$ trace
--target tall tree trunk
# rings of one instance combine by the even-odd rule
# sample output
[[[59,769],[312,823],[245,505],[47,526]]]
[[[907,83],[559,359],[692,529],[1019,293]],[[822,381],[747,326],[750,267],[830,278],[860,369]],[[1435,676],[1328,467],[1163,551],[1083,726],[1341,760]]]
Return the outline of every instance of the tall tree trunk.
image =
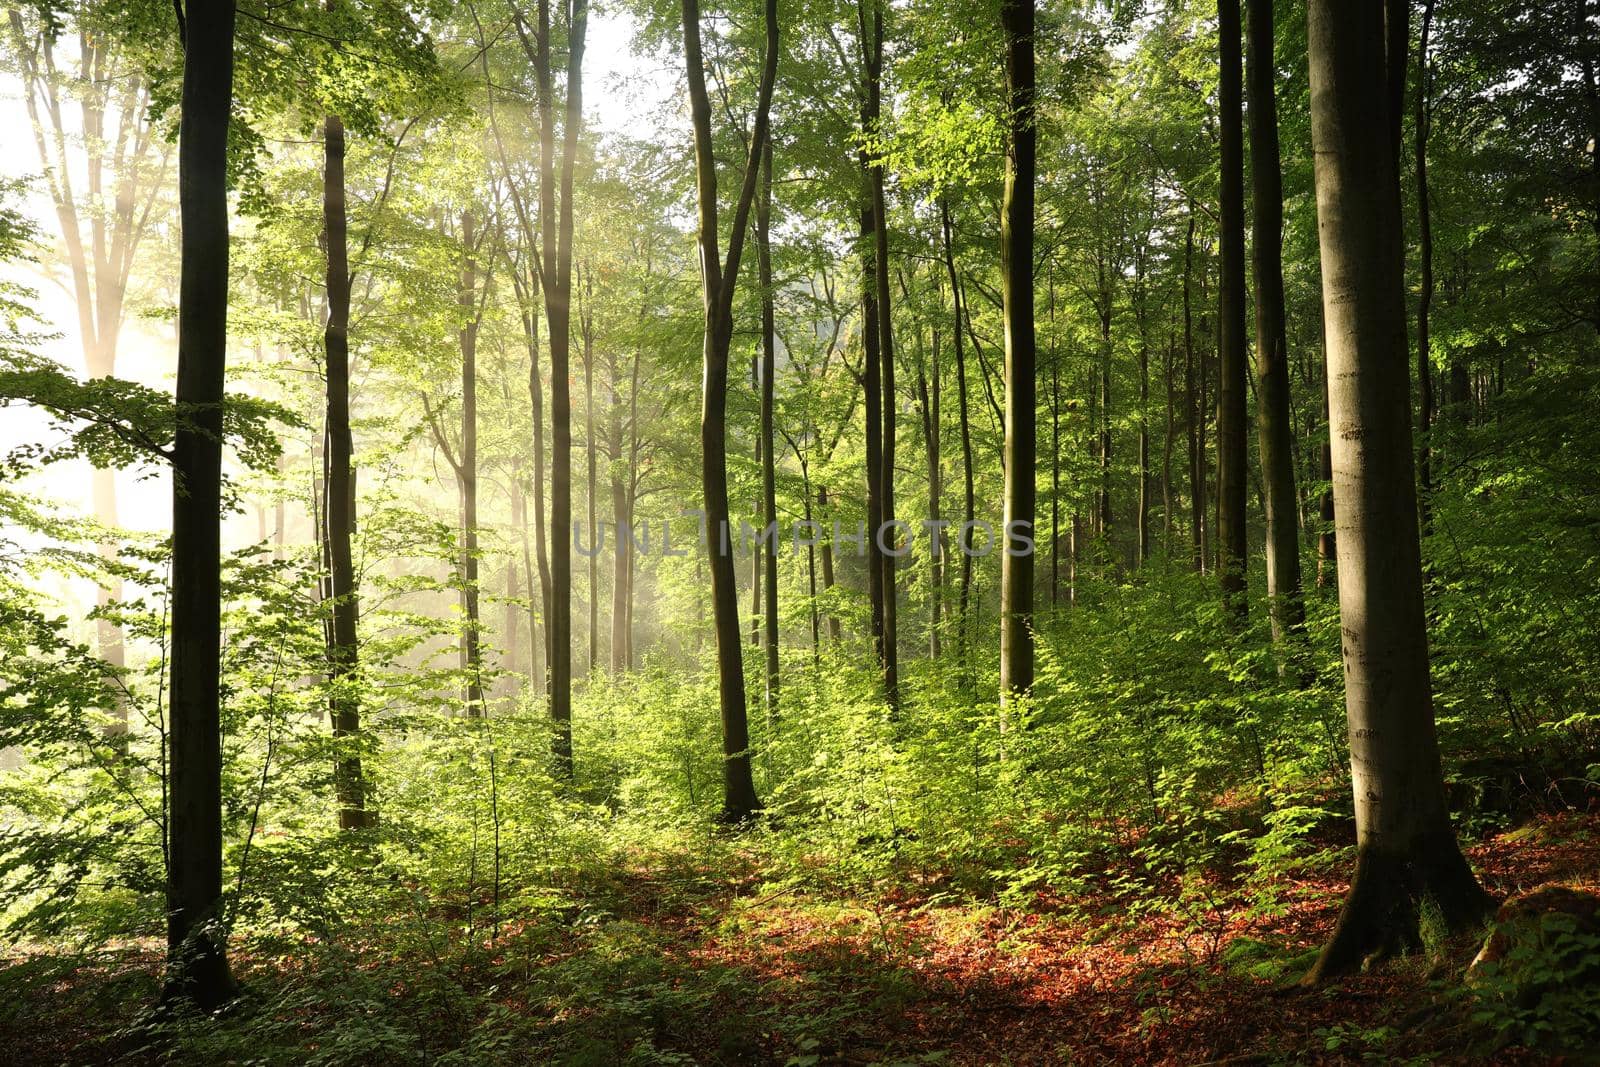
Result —
[[[190,1001],[205,1011],[229,999],[235,990],[226,959],[227,933],[222,909],[222,764],[220,712],[221,554],[220,535],[224,382],[227,338],[229,234],[226,161],[233,85],[234,3],[220,0],[187,8],[179,138],[179,188],[181,235],[176,405],[191,415],[179,422],[172,451],[173,483],[169,761],[169,805],[167,825],[167,965],[162,999]]]
[[[1205,571],[1204,535],[1203,531],[1205,499],[1203,444],[1203,402],[1199,399],[1196,369],[1192,306],[1192,267],[1194,247],[1195,219],[1191,201],[1186,233],[1183,284],[1184,350],[1186,419],[1189,467],[1192,555],[1192,567],[1198,574]]]
[[[619,366],[614,355],[610,362],[609,416],[608,437],[611,454],[610,488],[613,525],[615,529],[611,612],[610,669],[612,675],[619,677],[629,668],[631,656],[629,626],[632,556],[632,505],[629,482],[631,476],[622,463],[625,446],[622,430]]]
[[[639,460],[641,445],[638,405],[640,372],[642,363],[640,351],[636,348],[633,353],[629,392],[628,445],[626,508],[630,526],[635,510],[640,479]],[[630,543],[626,569],[626,615],[623,625],[624,653],[622,660],[624,668],[631,671],[635,666],[635,620],[637,561]],[[647,531],[644,543],[648,543]]]
[[[729,517],[726,456],[726,408],[733,305],[739,265],[766,140],[778,55],[777,0],[764,0],[765,44],[753,129],[724,262],[719,247],[717,179],[711,122],[711,105],[706,85],[698,0],[682,0],[686,68],[694,136],[698,243],[704,302],[703,359],[704,390],[701,423],[702,470],[718,669],[723,749],[723,821],[743,824],[761,808],[753,782],[735,575],[728,531]]]
[[[571,414],[570,381],[573,223],[573,180],[579,130],[582,122],[582,67],[587,21],[587,0],[573,0],[569,15],[566,105],[563,119],[559,206],[555,162],[554,98],[549,0],[539,0],[537,25],[531,37],[520,11],[513,9],[513,22],[524,50],[536,70],[540,133],[540,200],[539,217],[543,291],[551,360],[551,414],[552,432],[550,544],[551,591],[546,622],[553,760],[559,777],[572,777],[571,690],[571,605],[572,583]]]
[[[1051,515],[1050,520],[1051,542],[1050,605],[1053,612],[1059,602],[1060,562],[1062,539],[1060,531],[1060,506],[1061,484],[1060,441],[1061,404],[1060,385],[1060,354],[1057,347],[1055,327],[1055,276],[1052,270],[1048,280],[1048,311],[1051,378],[1050,392],[1051,432]]]
[[[324,540],[328,557],[331,624],[327,627],[330,694],[329,712],[334,736],[339,743],[334,781],[342,830],[366,825],[361,761],[356,742],[360,732],[357,625],[359,604],[353,566],[352,539],[356,524],[356,492],[350,415],[348,330],[352,278],[348,265],[345,175],[345,131],[340,117],[331,115],[325,118],[323,195],[327,309],[325,336],[326,392],[324,470]]]
[[[532,470],[531,474],[533,543],[536,568],[539,582],[540,634],[535,644],[532,672],[538,694],[544,698],[550,691],[549,666],[550,662],[549,623],[552,616],[553,587],[547,540],[547,513],[545,505],[543,392],[538,357],[538,316],[531,302],[524,306],[521,316],[529,357],[529,385],[532,431]],[[532,276],[535,285],[538,277],[535,272]],[[530,628],[530,639],[535,632]]]
[[[1137,258],[1134,308],[1138,332],[1139,406],[1139,428],[1137,446],[1139,481],[1136,562],[1141,568],[1150,556],[1150,524],[1149,517],[1151,498],[1150,444],[1148,403],[1149,399],[1149,352],[1146,307],[1144,251],[1142,245]]]
[[[1034,678],[1032,537],[1035,518],[1035,380],[1036,366],[1033,275],[1036,130],[1034,120],[1035,63],[1034,52],[1034,8],[1032,0],[1002,0],[1000,14],[1006,49],[1006,76],[1010,113],[1002,205],[1000,244],[1006,371],[1004,528],[1001,582],[1000,697],[1002,708],[1032,688]],[[1030,539],[1025,546],[1012,547],[1013,536]]]
[[[1304,626],[1296,486],[1290,419],[1290,390],[1281,253],[1282,239],[1282,195],[1275,97],[1274,34],[1272,0],[1248,0],[1249,137],[1251,149],[1256,338],[1257,420],[1267,528],[1266,561],[1270,619],[1275,642],[1281,647]]]
[[[763,621],[762,598],[763,586],[762,541],[758,538],[751,551],[750,590],[751,599],[750,618],[750,640],[752,647],[760,648]],[[751,390],[759,397],[761,360],[758,355],[751,358],[750,367]],[[754,448],[754,457],[758,470],[762,467],[764,443],[758,431]],[[751,503],[751,513],[758,517],[763,509],[758,491],[757,497]]]
[[[1424,0],[1418,59],[1418,82],[1414,115],[1415,173],[1419,232],[1420,288],[1417,313],[1417,365],[1419,384],[1419,445],[1418,460],[1419,508],[1423,535],[1432,531],[1431,499],[1433,486],[1430,440],[1434,405],[1434,392],[1431,358],[1430,312],[1435,290],[1430,194],[1427,167],[1428,144],[1432,118],[1432,72],[1428,54],[1435,0]]]
[[[1245,281],[1243,182],[1241,35],[1239,0],[1218,0],[1220,153],[1221,163],[1219,224],[1221,249],[1218,438],[1218,566],[1225,605],[1234,616],[1241,617],[1247,612],[1246,585],[1247,549],[1246,506],[1247,483]]]
[[[917,385],[922,415],[924,437],[927,442],[927,506],[928,528],[932,534],[929,547],[929,584],[930,604],[929,627],[929,656],[936,661],[941,656],[941,640],[943,596],[943,559],[945,544],[940,504],[942,489],[940,435],[939,389],[939,367],[940,330],[935,326],[932,336],[932,361],[931,376],[920,360],[920,345]]]
[[[880,440],[879,510],[878,523],[870,530],[876,552],[868,556],[881,567],[882,627],[881,645],[884,691],[892,715],[899,707],[897,627],[897,562],[900,551],[891,541],[886,548],[885,535],[893,537],[896,424],[898,405],[895,386],[895,364],[889,258],[889,233],[885,192],[885,168],[881,158],[873,161],[868,169],[875,249],[873,260],[881,386],[883,390],[881,413],[883,422]],[[874,137],[880,132],[884,37],[883,15],[885,0],[863,0],[873,6],[870,31],[863,16],[863,47],[866,51],[867,108],[863,131]]]
[[[1310,0],[1308,22],[1313,137],[1333,434],[1334,491],[1341,527],[1338,545],[1347,712],[1358,842],[1355,877],[1335,931],[1306,981],[1348,973],[1367,955],[1418,941],[1418,909],[1425,899],[1448,931],[1480,922],[1492,906],[1457,847],[1447,811],[1433,717],[1414,483],[1406,347],[1401,205],[1392,145],[1369,134],[1390,120],[1391,102],[1382,73],[1370,62],[1383,46],[1384,18],[1379,4]]]
[[[1112,343],[1111,330],[1113,310],[1111,284],[1108,268],[1103,257],[1098,269],[1097,308],[1100,329],[1098,414],[1100,431],[1098,456],[1099,478],[1095,515],[1095,533],[1109,541],[1112,525],[1111,475],[1113,458],[1113,437],[1111,417],[1112,403]]]
[[[481,630],[479,595],[477,456],[477,395],[476,346],[479,318],[478,311],[476,246],[478,238],[473,215],[469,210],[460,218],[464,254],[458,300],[463,318],[459,339],[462,361],[462,418],[460,458],[458,470],[462,535],[460,564],[462,605],[465,618],[462,640],[462,663],[466,678],[466,710],[469,717],[482,717],[486,711],[482,681]]]
[[[760,386],[760,436],[762,448],[762,520],[765,528],[776,530],[778,521],[775,483],[776,453],[774,437],[774,406],[776,330],[770,240],[773,152],[772,140],[769,135],[761,154],[760,189],[756,214],[758,270],[762,312],[762,344]],[[779,684],[778,543],[776,537],[762,555],[765,592],[764,625],[765,675],[765,708],[769,724],[778,721]]]
[[[884,642],[884,568],[877,537],[883,523],[882,496],[882,437],[880,335],[877,322],[879,311],[876,295],[875,260],[876,256],[875,215],[869,197],[861,208],[862,307],[863,386],[865,423],[864,432],[867,535],[867,581],[874,649],[881,675],[886,661]],[[862,166],[865,173],[869,165],[863,152]],[[863,126],[870,129],[864,116]]]
[[[1163,359],[1163,377],[1165,400],[1165,412],[1162,465],[1163,545],[1164,557],[1169,561],[1172,551],[1172,539],[1176,525],[1174,517],[1172,461],[1175,442],[1174,368],[1176,353],[1176,338],[1169,326],[1169,336]]]
[[[970,531],[975,518],[975,478],[963,329],[962,292],[956,272],[948,201],[941,197],[940,204],[943,254],[952,292],[953,312],[953,336],[956,356],[958,416],[962,451],[963,477],[963,531]],[[958,639],[959,659],[965,661],[969,608],[971,597],[973,558],[966,543],[966,532],[955,538],[961,560],[961,568],[958,604]]]

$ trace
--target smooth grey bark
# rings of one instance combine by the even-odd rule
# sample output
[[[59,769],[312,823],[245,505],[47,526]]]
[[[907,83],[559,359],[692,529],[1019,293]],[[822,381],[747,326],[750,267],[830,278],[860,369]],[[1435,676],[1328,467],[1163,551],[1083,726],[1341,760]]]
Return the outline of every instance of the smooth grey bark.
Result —
[[[1370,63],[1384,43],[1384,7],[1375,1],[1310,0],[1308,23],[1312,131],[1326,331],[1334,497],[1340,525],[1337,547],[1347,715],[1358,846],[1355,874],[1335,931],[1305,981],[1314,982],[1350,971],[1367,959],[1419,941],[1418,916],[1424,900],[1447,930],[1460,930],[1480,922],[1493,907],[1459,850],[1447,812],[1432,706],[1412,446],[1400,197],[1392,142],[1370,135],[1389,124],[1392,104],[1383,71]]]
[[[1303,629],[1305,619],[1301,577],[1298,508],[1290,418],[1290,394],[1283,277],[1281,259],[1283,202],[1275,94],[1273,6],[1271,0],[1248,0],[1248,77],[1256,328],[1257,428],[1266,518],[1266,564],[1270,622],[1275,642],[1282,648]]]

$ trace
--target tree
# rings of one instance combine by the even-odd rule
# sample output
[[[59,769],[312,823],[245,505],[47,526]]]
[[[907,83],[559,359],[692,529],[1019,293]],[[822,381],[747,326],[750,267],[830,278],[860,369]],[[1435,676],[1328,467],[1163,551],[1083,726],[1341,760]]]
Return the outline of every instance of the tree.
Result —
[[[1034,678],[1033,619],[1033,544],[1013,546],[1013,538],[1031,538],[1035,519],[1035,394],[1036,352],[1033,269],[1036,137],[1035,110],[1034,6],[1031,0],[1002,0],[1000,15],[1005,42],[1008,127],[1000,239],[1006,378],[1004,524],[1001,584],[1000,697],[1002,707],[1031,690]]]
[[[1275,640],[1281,645],[1304,627],[1296,486],[1290,420],[1290,393],[1282,261],[1283,199],[1276,112],[1273,13],[1271,0],[1247,0],[1249,45],[1247,55],[1253,223],[1252,246],[1255,288],[1256,334],[1257,423],[1267,527],[1266,561],[1270,619]]]
[[[724,260],[720,251],[716,162],[713,144],[710,100],[706,85],[698,0],[682,0],[682,21],[694,143],[698,243],[703,299],[703,391],[700,436],[705,514],[717,655],[723,750],[724,822],[743,823],[760,809],[752,775],[735,574],[731,552],[726,456],[728,365],[733,323],[733,301],[751,207],[757,192],[778,60],[779,29],[776,0],[764,0],[765,45],[752,130]]]
[[[1461,930],[1482,920],[1492,906],[1458,848],[1447,811],[1433,715],[1414,482],[1402,263],[1400,198],[1392,143],[1371,133],[1388,127],[1393,105],[1383,70],[1370,62],[1384,48],[1384,14],[1378,1],[1311,0],[1308,27],[1313,143],[1326,327],[1334,499],[1340,526],[1337,544],[1347,712],[1358,847],[1351,887],[1334,933],[1307,977],[1309,983],[1350,971],[1365,958],[1418,940],[1419,909],[1426,900],[1447,930]]]
[[[1418,52],[1418,74],[1414,112],[1414,168],[1417,202],[1420,281],[1417,316],[1418,427],[1421,440],[1418,458],[1419,505],[1423,534],[1431,531],[1431,497],[1433,489],[1431,439],[1434,398],[1431,346],[1431,307],[1435,294],[1433,237],[1428,174],[1428,142],[1431,122],[1433,69],[1429,61],[1430,34],[1434,12],[1434,0],[1424,0]]]
[[[863,303],[873,313],[864,315],[864,330],[876,331],[876,360],[879,369],[873,375],[882,387],[880,410],[882,425],[877,456],[867,458],[878,463],[878,510],[876,521],[869,520],[873,546],[868,558],[882,571],[879,580],[880,647],[885,697],[893,714],[900,704],[898,672],[897,550],[892,543],[886,548],[883,538],[895,528],[894,488],[897,403],[895,383],[895,354],[889,257],[889,224],[885,190],[885,164],[881,157],[869,159],[865,155],[873,244],[863,255],[870,256],[872,299]],[[884,53],[884,5],[882,0],[861,0],[858,13],[865,82],[863,122],[863,137],[881,136]],[[871,5],[871,18],[867,18],[866,7]],[[869,345],[867,351],[871,359],[874,347]]]
[[[226,926],[222,913],[222,767],[220,707],[221,562],[220,539],[223,407],[228,315],[228,133],[232,107],[235,6],[230,0],[189,5],[180,31],[185,42],[178,149],[181,246],[176,406],[191,416],[178,424],[172,450],[173,492],[171,607],[170,796],[167,836],[167,971],[162,1000],[185,1000],[207,1010],[231,998],[234,988],[226,957]]]
[[[759,437],[762,453],[762,521],[765,528],[775,529],[778,521],[776,499],[776,453],[774,437],[774,396],[776,369],[776,331],[770,239],[772,199],[773,145],[769,133],[760,155],[760,188],[756,210],[756,228],[762,323],[760,374],[760,416]],[[777,540],[763,552],[757,549],[765,567],[760,581],[765,585],[764,628],[765,675],[765,705],[769,722],[776,721],[780,688]]]
[[[1218,0],[1219,90],[1221,179],[1219,217],[1221,256],[1220,303],[1220,361],[1217,440],[1218,460],[1218,569],[1225,605],[1238,617],[1248,609],[1245,597],[1247,556],[1246,500],[1247,458],[1246,415],[1245,252],[1244,247],[1241,36],[1239,0]]]
[[[356,491],[350,413],[349,337],[351,281],[348,257],[345,178],[345,128],[339,116],[330,114],[324,120],[323,223],[326,271],[327,317],[324,334],[325,377],[324,528],[322,532],[331,612],[326,629],[330,690],[330,717],[336,739],[353,740],[360,730],[357,625],[359,613],[351,543],[356,523]],[[358,828],[366,823],[360,756],[353,751],[339,753],[335,772],[340,828]]]
[[[118,36],[88,22],[89,12],[77,13],[77,69],[69,74],[56,58],[56,37],[62,28],[49,18],[30,28],[19,8],[9,11],[9,25],[45,188],[54,207],[67,258],[85,368],[93,378],[115,375],[131,273],[166,174],[169,155],[150,114],[150,80],[130,62],[129,48]],[[115,470],[96,466],[90,476],[95,520],[110,529],[118,524]],[[116,672],[125,666],[124,634],[111,616],[101,616],[95,626],[100,657]],[[64,101],[78,103],[81,118],[83,191],[80,195],[73,184],[79,161],[72,145]],[[118,682],[111,680],[115,719],[106,729],[114,744],[125,748],[129,717]],[[98,587],[101,608],[122,598],[121,580],[111,576]],[[102,557],[115,558],[115,543],[100,545]]]
[[[571,703],[571,594],[572,588],[571,415],[570,378],[573,232],[573,181],[578,135],[582,122],[582,66],[587,19],[587,0],[572,0],[567,24],[568,42],[567,78],[558,208],[555,162],[555,135],[550,1],[539,0],[536,28],[531,33],[520,9],[513,6],[512,17],[520,42],[535,71],[540,130],[540,184],[539,221],[541,240],[540,273],[548,330],[551,371],[551,411],[552,433],[550,544],[551,591],[546,624],[551,717],[554,729],[552,752],[559,772],[570,778],[572,771]]]

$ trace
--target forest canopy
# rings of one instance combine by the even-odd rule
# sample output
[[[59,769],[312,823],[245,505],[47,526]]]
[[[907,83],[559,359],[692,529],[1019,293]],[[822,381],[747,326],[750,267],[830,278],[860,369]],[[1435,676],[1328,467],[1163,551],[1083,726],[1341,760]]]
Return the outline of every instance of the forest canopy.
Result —
[[[7,6],[0,42],[0,992],[0,1062],[748,1064],[1573,1060],[1600,1031],[1600,294],[1600,10],[1588,0],[618,0],[32,1]]]

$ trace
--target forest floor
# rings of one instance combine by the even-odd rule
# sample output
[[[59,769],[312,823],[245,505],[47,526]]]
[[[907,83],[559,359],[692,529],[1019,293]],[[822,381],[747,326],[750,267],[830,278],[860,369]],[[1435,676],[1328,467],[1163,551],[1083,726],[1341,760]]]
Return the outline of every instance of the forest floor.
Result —
[[[1274,910],[1224,903],[1182,917],[1146,914],[1116,897],[1066,910],[1043,893],[1025,909],[955,902],[932,891],[849,897],[770,887],[757,850],[732,845],[715,852],[655,853],[611,874],[558,921],[508,921],[470,953],[388,941],[380,928],[368,944],[268,955],[236,951],[235,966],[250,992],[212,1041],[142,1048],[130,1026],[154,990],[159,956],[154,945],[126,945],[86,961],[35,955],[0,961],[0,1062],[502,1063],[915,1064],[1561,1062],[1507,1047],[1490,1052],[1468,1022],[1458,979],[1477,939],[1454,945],[1447,965],[1413,956],[1309,993],[1292,985],[1332,926],[1344,885],[1333,875],[1286,884]],[[1500,897],[1547,882],[1600,885],[1600,815],[1545,815],[1472,845],[1469,856],[1490,890]]]

